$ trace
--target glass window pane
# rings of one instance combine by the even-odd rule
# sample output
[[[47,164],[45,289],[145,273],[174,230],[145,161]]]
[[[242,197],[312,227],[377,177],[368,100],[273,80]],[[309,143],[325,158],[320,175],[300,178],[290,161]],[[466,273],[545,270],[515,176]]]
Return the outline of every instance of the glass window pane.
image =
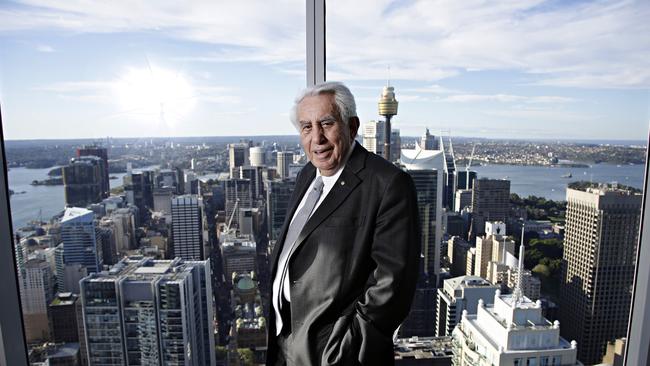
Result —
[[[268,242],[266,232],[267,186],[277,185],[272,194],[277,211],[284,201],[279,192],[291,192],[291,179],[305,162],[297,148],[298,139],[288,116],[294,96],[306,83],[305,1],[287,0],[273,3],[264,1],[162,4],[158,2],[76,2],[17,1],[0,4],[0,95],[20,292],[27,344],[41,363],[55,351],[45,342],[65,343],[72,353],[80,352],[85,362],[111,364],[176,361],[183,362],[183,357],[220,358],[263,359],[266,339],[265,314]],[[276,161],[280,152],[289,157],[286,176],[277,179]],[[149,256],[163,262],[139,261]],[[187,334],[190,322],[195,332]]]
[[[345,81],[357,99],[357,110],[361,123],[359,141],[368,149],[403,167],[415,179],[421,214],[428,218],[421,223],[423,251],[422,272],[410,314],[400,328],[401,337],[463,336],[476,340],[466,329],[452,331],[460,322],[463,309],[469,312],[468,322],[482,323],[490,312],[501,318],[504,333],[511,326],[536,327],[536,337],[516,337],[486,353],[489,364],[500,349],[558,349],[562,354],[540,358],[539,363],[572,362],[576,357],[585,364],[600,363],[607,352],[613,358],[626,334],[637,249],[649,120],[647,60],[639,56],[650,54],[648,38],[650,5],[642,2],[562,2],[546,1],[501,3],[425,1],[374,1],[348,2],[328,0],[326,25],[327,79]],[[466,289],[459,276],[478,276],[501,291],[497,296]],[[531,310],[510,320],[499,304],[506,301],[516,310],[528,306]],[[459,339],[453,354],[472,358],[472,351]],[[426,172],[439,178],[427,185],[417,183]],[[476,309],[479,297],[485,302],[486,314]],[[519,270],[520,243],[524,250],[523,270]],[[387,103],[395,110],[386,112]]]

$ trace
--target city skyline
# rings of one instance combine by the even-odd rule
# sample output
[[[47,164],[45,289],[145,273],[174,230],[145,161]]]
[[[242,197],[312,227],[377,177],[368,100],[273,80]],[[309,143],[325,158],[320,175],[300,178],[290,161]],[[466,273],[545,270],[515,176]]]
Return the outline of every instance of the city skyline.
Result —
[[[352,8],[337,0],[327,1],[327,78],[345,81],[356,95],[361,122],[378,119],[376,102],[389,78],[401,107],[392,124],[405,136],[418,136],[425,127],[461,136],[591,139],[639,139],[647,134],[649,74],[645,60],[650,52],[647,18],[650,12],[648,3],[611,1],[597,2],[524,1],[493,6],[484,4],[422,1],[356,3]],[[44,1],[11,2],[0,6],[2,55],[0,63],[0,95],[5,139],[69,138],[202,136],[295,134],[288,117],[294,95],[305,85],[305,5],[297,0],[273,4],[205,4],[170,6],[142,3],[135,9],[126,2],[107,5]]]

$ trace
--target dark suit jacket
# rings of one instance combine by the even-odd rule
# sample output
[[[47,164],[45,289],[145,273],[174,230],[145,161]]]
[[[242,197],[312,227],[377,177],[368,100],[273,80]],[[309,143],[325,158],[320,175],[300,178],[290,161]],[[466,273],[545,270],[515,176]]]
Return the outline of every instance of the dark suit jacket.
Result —
[[[420,237],[418,229],[418,210],[414,185],[409,175],[356,143],[353,152],[335,185],[307,222],[299,236],[289,261],[292,341],[290,358],[298,365],[389,365],[394,363],[392,336],[394,331],[408,314],[416,285],[420,252]],[[302,197],[315,176],[315,167],[309,162],[298,176],[283,228],[271,256],[271,282],[278,269],[278,259],[289,223]],[[272,307],[268,323],[268,348],[267,365],[274,365],[278,353],[274,312]]]

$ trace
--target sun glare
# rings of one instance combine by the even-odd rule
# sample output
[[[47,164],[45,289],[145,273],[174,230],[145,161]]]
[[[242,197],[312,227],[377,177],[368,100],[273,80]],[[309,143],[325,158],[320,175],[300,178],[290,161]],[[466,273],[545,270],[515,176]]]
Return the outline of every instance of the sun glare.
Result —
[[[152,66],[148,68],[129,68],[115,84],[114,91],[123,112],[133,116],[137,119],[158,123],[173,125],[189,115],[196,102],[191,85],[182,74],[158,67]]]

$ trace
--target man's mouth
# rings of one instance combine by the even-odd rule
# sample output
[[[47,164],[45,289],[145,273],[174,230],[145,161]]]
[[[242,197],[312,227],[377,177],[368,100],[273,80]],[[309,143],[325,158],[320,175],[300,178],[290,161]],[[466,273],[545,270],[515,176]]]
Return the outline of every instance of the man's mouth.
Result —
[[[329,154],[332,149],[330,148],[325,148],[321,149],[317,149],[313,151],[315,155],[317,158],[321,158],[325,157]]]

